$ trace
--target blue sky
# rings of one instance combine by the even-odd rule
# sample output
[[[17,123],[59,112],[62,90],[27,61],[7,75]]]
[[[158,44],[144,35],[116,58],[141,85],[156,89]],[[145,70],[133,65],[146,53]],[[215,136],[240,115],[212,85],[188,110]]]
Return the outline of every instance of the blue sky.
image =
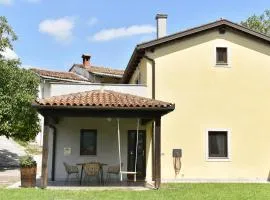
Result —
[[[10,24],[14,29],[20,39],[14,43],[14,50],[21,60],[23,65],[56,70],[68,70],[73,63],[81,63],[81,57],[82,53],[88,53],[92,56],[90,61],[95,65],[105,66],[122,69],[125,68],[136,44],[155,38],[155,15],[158,13],[164,13],[168,14],[167,30],[169,34],[199,25],[214,21],[222,17],[238,23],[253,14],[260,14],[266,9],[270,9],[270,0],[264,0],[251,1],[243,0],[238,0],[214,1],[207,0],[201,1],[186,1],[176,0],[164,1],[150,0],[146,1],[138,0],[134,1],[124,0],[115,1],[103,0],[96,1],[88,0],[0,0],[0,15],[6,16]]]

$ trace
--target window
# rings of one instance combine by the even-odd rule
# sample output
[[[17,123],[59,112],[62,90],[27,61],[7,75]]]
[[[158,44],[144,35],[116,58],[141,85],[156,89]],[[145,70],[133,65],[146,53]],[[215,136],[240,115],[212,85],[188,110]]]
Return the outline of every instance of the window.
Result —
[[[83,129],[82,131],[81,129],[80,140],[80,155],[96,155],[97,153],[97,130],[89,130]]]
[[[228,131],[208,131],[208,158],[228,158]]]
[[[216,64],[226,64],[224,65],[228,64],[228,55],[227,51],[228,52],[226,47],[217,47],[216,50]]]

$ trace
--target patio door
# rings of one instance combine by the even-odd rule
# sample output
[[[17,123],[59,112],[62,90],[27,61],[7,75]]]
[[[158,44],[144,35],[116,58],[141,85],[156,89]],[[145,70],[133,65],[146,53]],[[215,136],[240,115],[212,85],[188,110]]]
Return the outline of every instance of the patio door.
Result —
[[[136,168],[137,174],[137,179],[139,180],[143,180],[145,179],[146,171],[146,160],[145,156],[146,142],[146,137],[145,130],[141,130],[139,131],[138,142],[137,161],[137,170]],[[137,135],[137,131],[135,130],[129,130],[128,133],[128,166],[127,164],[128,171],[135,171],[135,165],[136,149]],[[133,180],[134,179],[134,175],[128,174],[128,178],[129,180]]]

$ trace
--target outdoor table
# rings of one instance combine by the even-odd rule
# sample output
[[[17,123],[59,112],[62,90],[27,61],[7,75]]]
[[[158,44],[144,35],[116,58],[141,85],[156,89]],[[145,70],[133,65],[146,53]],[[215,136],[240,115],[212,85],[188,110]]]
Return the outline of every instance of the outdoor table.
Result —
[[[88,164],[92,162],[87,162],[85,163],[78,163],[75,165],[81,166],[81,170],[80,181],[80,186],[82,183],[82,179],[84,167],[85,164]],[[104,163],[99,163],[100,165],[101,180],[102,184],[104,184],[103,175],[103,166],[109,165]]]

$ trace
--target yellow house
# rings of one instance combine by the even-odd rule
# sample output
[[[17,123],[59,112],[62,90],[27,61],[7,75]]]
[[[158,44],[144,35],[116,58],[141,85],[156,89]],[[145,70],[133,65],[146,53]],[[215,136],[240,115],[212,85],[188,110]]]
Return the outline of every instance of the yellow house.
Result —
[[[36,101],[33,105],[45,117],[43,156],[42,183],[45,188],[49,180],[56,181],[64,180],[66,175],[63,161],[74,165],[96,161],[103,163],[102,180],[109,172],[109,166],[118,163],[118,172],[124,180],[129,180],[138,175],[138,179],[151,184],[158,189],[161,182],[192,181],[199,182],[203,181],[260,182],[270,180],[270,93],[270,37],[256,32],[239,25],[223,19],[171,35],[166,36],[166,25],[167,15],[158,14],[157,18],[157,39],[136,46],[125,71],[120,73],[108,69],[96,72],[95,77],[109,73],[110,77],[117,77],[118,81],[121,75],[121,83],[97,83],[88,81],[92,76],[84,77],[83,82],[66,82],[65,79],[50,81],[44,90],[48,95]],[[72,68],[70,73],[76,73],[83,77],[86,69],[92,73],[93,69],[88,55],[88,67]],[[80,184],[83,179],[83,166],[80,171]]]
[[[157,15],[158,33],[163,33],[158,39],[145,43],[137,45],[129,62],[123,78],[123,83],[142,83],[147,85],[148,97],[173,102],[177,105],[171,114],[164,116],[161,125],[161,181],[267,181],[270,177],[270,96],[269,92],[270,86],[270,37],[253,31],[239,25],[223,19],[168,36],[164,35],[166,28],[166,15]],[[173,149],[182,149],[180,173],[174,166]]]

